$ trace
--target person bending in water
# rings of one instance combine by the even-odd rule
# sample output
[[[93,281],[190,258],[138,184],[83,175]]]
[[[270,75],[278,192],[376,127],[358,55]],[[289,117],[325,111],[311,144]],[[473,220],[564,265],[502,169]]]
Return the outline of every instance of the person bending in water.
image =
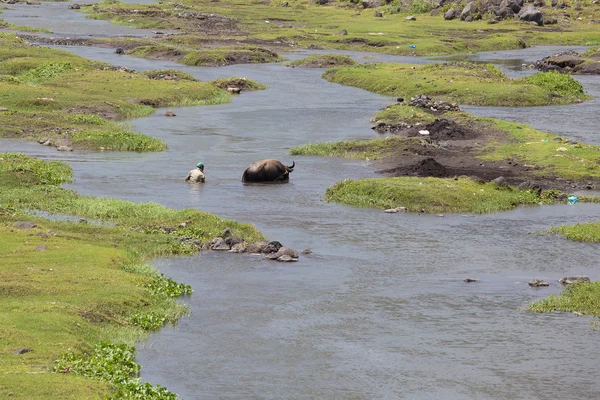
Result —
[[[203,172],[204,170],[204,165],[201,161],[197,164],[197,168],[194,169],[189,172],[185,180],[186,182],[199,183],[204,183],[205,181],[205,176]]]

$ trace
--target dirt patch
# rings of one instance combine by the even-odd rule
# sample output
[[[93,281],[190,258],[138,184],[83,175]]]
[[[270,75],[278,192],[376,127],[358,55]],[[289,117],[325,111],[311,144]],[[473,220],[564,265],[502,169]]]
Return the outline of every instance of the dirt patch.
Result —
[[[71,114],[91,114],[99,116],[105,119],[114,120],[119,119],[120,115],[116,112],[114,107],[110,107],[102,108],[98,107],[82,106],[75,107],[67,108],[67,112]]]
[[[433,177],[442,178],[451,176],[447,168],[435,160],[434,158],[428,157],[412,164],[391,169],[378,171],[378,173],[391,174],[395,176],[412,176]]]
[[[433,140],[464,140],[476,138],[480,136],[479,132],[466,126],[458,124],[452,120],[444,119],[438,119],[432,123],[425,125],[414,126],[398,133],[403,134],[409,137],[428,137]],[[423,135],[424,131],[428,131],[428,135]]]
[[[345,39],[340,39],[335,42],[340,43],[354,45],[365,45],[373,47],[395,46],[397,44],[394,42],[386,42],[382,41],[374,42],[367,39],[359,38],[349,38]]]

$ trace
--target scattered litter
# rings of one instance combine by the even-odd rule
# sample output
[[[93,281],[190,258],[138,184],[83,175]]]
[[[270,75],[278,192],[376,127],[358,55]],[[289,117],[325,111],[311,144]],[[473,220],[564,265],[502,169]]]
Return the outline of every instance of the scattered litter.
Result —
[[[579,202],[577,201],[579,201],[577,196],[571,196],[566,200],[568,200],[568,204],[573,205],[577,203]]]
[[[41,97],[43,98],[38,98],[38,100],[45,101],[56,101],[52,98]]]
[[[413,49],[417,48],[416,47],[416,45],[409,45],[408,48]]]
[[[427,130],[420,130],[419,133],[421,135],[428,135],[431,133]]]

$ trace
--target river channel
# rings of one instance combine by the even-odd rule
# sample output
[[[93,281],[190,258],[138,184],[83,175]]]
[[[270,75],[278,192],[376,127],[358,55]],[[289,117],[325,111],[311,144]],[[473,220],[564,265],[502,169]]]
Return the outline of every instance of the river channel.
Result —
[[[116,55],[112,49],[64,47],[75,54],[137,69],[179,68],[202,80],[240,75],[269,85],[269,90],[241,94],[225,105],[173,108],[178,117],[168,119],[160,109],[151,117],[130,121],[136,130],[166,140],[169,150],[151,154],[77,151],[67,154],[34,143],[0,140],[1,151],[19,151],[46,159],[62,159],[72,164],[76,181],[67,186],[82,194],[120,198],[140,202],[152,201],[176,208],[192,207],[256,225],[268,237],[300,250],[308,247],[314,252],[292,265],[266,261],[259,257],[206,252],[195,256],[156,260],[155,266],[174,279],[192,285],[195,293],[184,300],[193,312],[176,326],[163,329],[138,347],[143,379],[166,387],[187,399],[600,399],[598,330],[590,324],[591,319],[570,314],[535,314],[520,310],[532,302],[563,290],[557,280],[565,275],[584,274],[600,280],[598,246],[535,233],[552,225],[596,220],[600,206],[591,204],[547,206],[486,215],[452,215],[386,214],[378,210],[359,209],[322,201],[325,188],[344,178],[374,177],[374,170],[366,161],[296,156],[296,167],[287,185],[244,186],[240,181],[244,168],[255,160],[273,157],[290,164],[289,147],[310,142],[375,136],[368,122],[377,110],[393,102],[391,98],[323,81],[320,70],[288,68],[281,64],[243,65],[219,68],[200,68]],[[567,137],[599,145],[597,99],[581,104],[562,107],[506,108],[465,107],[469,112],[519,121]],[[74,25],[52,25],[55,35],[86,34],[87,24],[95,27],[94,35],[119,36],[124,28],[86,19],[61,2],[36,6],[12,5],[1,18],[20,25],[51,26],[45,11],[60,8],[71,17]],[[551,53],[557,48],[536,48],[517,51],[477,54],[474,60],[495,62],[513,77],[533,72],[520,67]],[[183,177],[200,160],[206,165],[207,183],[200,186],[184,184]],[[392,60],[428,63],[432,60],[347,53],[360,61]],[[600,78],[581,78],[589,94],[600,96]],[[526,282],[535,278],[552,282],[549,288],[531,289]],[[284,55],[290,59],[305,56],[306,50]],[[35,8],[37,17],[26,19],[24,12]],[[462,282],[466,276],[480,280],[474,283]]]

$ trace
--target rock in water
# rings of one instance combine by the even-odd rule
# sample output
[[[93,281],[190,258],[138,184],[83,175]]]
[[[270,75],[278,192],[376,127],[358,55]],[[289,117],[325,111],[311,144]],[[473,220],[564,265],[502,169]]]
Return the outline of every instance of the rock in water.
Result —
[[[549,286],[549,283],[543,280],[533,279],[535,280],[532,280],[528,283],[530,287],[545,287]]]
[[[565,285],[582,282],[590,282],[590,278],[586,276],[580,275],[581,276],[576,276],[564,277],[559,280],[560,283]]]

